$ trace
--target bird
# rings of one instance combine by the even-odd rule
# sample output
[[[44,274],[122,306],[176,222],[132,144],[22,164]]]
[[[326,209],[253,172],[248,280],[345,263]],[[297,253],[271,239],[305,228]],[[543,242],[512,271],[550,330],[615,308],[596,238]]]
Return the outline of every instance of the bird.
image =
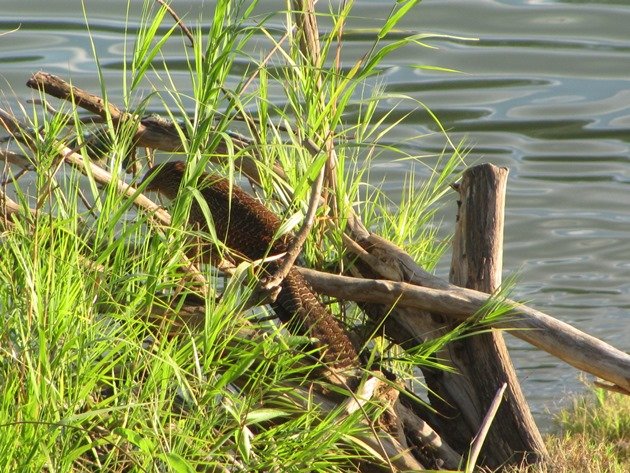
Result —
[[[290,235],[276,236],[281,224],[280,218],[255,198],[220,175],[203,172],[198,180],[198,189],[210,212],[216,236],[228,248],[245,259],[256,260],[285,253],[290,241]],[[312,337],[314,346],[320,350],[322,361],[329,367],[338,371],[358,367],[358,354],[344,326],[319,300],[316,294],[298,270],[293,266],[280,284],[280,290],[271,306],[280,321],[287,325],[290,332]],[[181,183],[185,176],[187,164],[183,161],[170,161],[148,169],[141,182],[146,184],[145,191],[156,191],[169,199],[175,199],[180,191]],[[201,230],[208,230],[208,222],[198,201],[193,198],[187,223]],[[263,264],[263,271],[270,276],[280,266],[278,260]],[[212,253],[211,247],[207,252]]]

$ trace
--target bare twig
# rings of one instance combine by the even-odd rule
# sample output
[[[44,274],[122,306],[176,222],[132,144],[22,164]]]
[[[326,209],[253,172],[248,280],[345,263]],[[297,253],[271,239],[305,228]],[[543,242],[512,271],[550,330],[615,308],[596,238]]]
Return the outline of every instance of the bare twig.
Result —
[[[170,5],[163,0],[155,0],[160,4],[161,4],[172,17],[185,35],[186,35],[190,42],[190,47],[194,46],[194,36],[190,30],[179,16]]]
[[[5,150],[0,150],[0,159],[4,160],[5,162],[19,166],[23,168],[26,168],[30,166],[30,162],[27,156],[20,153],[17,153],[7,149],[3,149]]]
[[[27,82],[27,86],[44,92],[60,99],[70,101],[83,108],[96,114],[104,120],[110,118],[114,126],[118,126],[121,122],[132,121],[137,124],[137,130],[132,141],[138,146],[165,151],[174,152],[182,151],[184,147],[178,126],[168,121],[149,117],[141,118],[136,115],[125,112],[113,104],[104,102],[102,98],[77,87],[71,85],[60,78],[51,74],[43,72],[36,72]],[[240,157],[236,164],[240,165],[244,173],[257,181],[258,171],[257,165],[251,157],[245,155]],[[234,147],[239,150],[251,149],[251,142],[239,135],[230,134],[230,140]],[[229,149],[225,142],[220,142],[213,154],[213,161],[220,161],[223,155],[228,155]],[[273,170],[282,175],[281,170],[276,166]]]
[[[312,186],[307,212],[301,227],[292,240],[281,266],[268,281],[264,287],[269,289],[279,286],[289,272],[300,252],[312,228],[317,210],[321,197],[327,166],[324,166]],[[303,55],[317,71],[321,61],[317,24],[314,9],[314,4],[312,0],[297,0],[293,2],[299,32],[301,39],[300,43]],[[314,159],[323,151],[309,138],[304,139],[304,145]],[[328,137],[325,144],[330,160],[332,156],[333,145],[332,140]],[[318,73],[317,88],[321,96],[321,102],[324,103],[321,77]]]
[[[488,432],[500,405],[504,393],[507,387],[507,383],[503,383],[497,392],[489,408],[487,413],[482,422],[480,428],[471,445],[471,449],[465,471],[465,473],[473,473],[476,462]]]
[[[36,73],[27,81],[26,85],[31,88],[41,91],[58,98],[73,102],[78,106],[98,115],[105,118],[109,114],[115,124],[122,120],[131,118],[131,116],[114,105],[103,100],[102,98],[71,85],[56,76],[41,71]]]
[[[10,198],[6,194],[1,188],[0,190],[0,225],[5,228],[11,227],[13,224],[12,220],[12,216],[20,212],[21,206]],[[33,212],[29,207],[28,211],[32,213]]]
[[[630,390],[627,390],[620,387],[616,385],[602,382],[598,380],[594,381],[594,385],[600,388],[605,389],[609,391],[630,396]]]
[[[241,89],[242,91],[246,90],[253,81],[259,74],[260,70],[264,68],[284,41],[289,37],[291,31],[287,31],[278,41],[275,41],[274,47],[270,50],[264,58],[259,66],[243,85]],[[265,33],[264,29],[262,33]]]
[[[301,227],[291,241],[281,265],[278,269],[264,285],[265,290],[269,290],[280,285],[291,269],[295,261],[299,255],[306,240],[313,226],[320,199],[324,178],[324,170],[323,167],[312,187],[307,212]],[[305,142],[305,147],[310,151],[313,156],[317,155],[318,151],[315,145],[310,139]]]

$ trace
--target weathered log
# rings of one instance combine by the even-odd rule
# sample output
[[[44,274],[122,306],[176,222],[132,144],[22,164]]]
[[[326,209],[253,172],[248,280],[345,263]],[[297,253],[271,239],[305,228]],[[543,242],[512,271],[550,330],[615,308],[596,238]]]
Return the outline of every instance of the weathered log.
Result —
[[[68,101],[96,115],[103,121],[110,119],[115,128],[125,123],[136,123],[137,129],[133,141],[137,146],[169,152],[181,151],[185,149],[186,130],[172,121],[153,116],[140,117],[134,114],[122,110],[111,102],[106,102],[100,97],[75,86],[52,74],[41,71],[34,74],[27,80],[26,85],[31,88],[60,99]],[[243,155],[234,163],[242,168],[245,173],[256,180],[258,175],[258,169],[253,159],[247,155]],[[219,161],[231,151],[224,140],[220,138],[214,150],[214,160]],[[252,144],[245,139],[235,134],[230,134],[230,139],[234,148],[242,150]],[[273,168],[279,175],[283,175],[282,170],[278,167]]]
[[[441,361],[455,368],[454,372],[436,372],[426,378],[429,389],[435,394],[436,407],[441,414],[439,430],[446,441],[463,453],[468,450],[471,439],[477,434],[485,414],[502,384],[507,383],[505,397],[491,426],[481,453],[480,464],[494,468],[502,465],[538,462],[545,452],[544,443],[525,400],[500,331],[491,328],[491,331],[455,341],[447,345],[436,355]],[[459,194],[457,223],[454,237],[450,279],[456,285],[489,293],[495,292],[501,285],[504,208],[506,184],[508,171],[490,164],[485,164],[466,169],[457,188]]]
[[[541,349],[579,369],[608,381],[630,393],[630,355],[549,315],[509,299],[501,301],[511,310],[493,327],[507,330],[513,335]],[[323,294],[351,301],[387,304],[391,307],[409,307],[422,311],[447,315],[456,320],[463,320],[480,311],[491,300],[487,294],[454,286],[448,289],[437,289],[408,283],[334,275],[300,267],[300,270],[315,290]],[[397,320],[399,326],[404,327],[406,340],[420,342],[425,335],[423,331],[424,324],[420,314],[406,320]]]

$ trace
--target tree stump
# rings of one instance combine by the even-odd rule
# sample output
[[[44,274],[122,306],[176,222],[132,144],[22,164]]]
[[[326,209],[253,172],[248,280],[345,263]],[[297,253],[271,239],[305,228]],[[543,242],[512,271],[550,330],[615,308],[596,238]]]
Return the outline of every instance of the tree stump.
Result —
[[[441,372],[427,377],[428,386],[442,399],[433,398],[440,413],[440,430],[447,441],[463,454],[478,430],[489,406],[504,381],[508,386],[502,403],[490,429],[480,457],[480,464],[494,468],[507,464],[531,463],[541,461],[546,452],[543,441],[523,395],[500,330],[492,329],[489,333],[479,334],[447,345],[437,356],[457,370],[453,373]],[[454,237],[450,279],[456,285],[489,293],[496,291],[501,283],[504,210],[506,184],[508,170],[485,163],[467,170],[456,188],[459,193],[457,225]]]

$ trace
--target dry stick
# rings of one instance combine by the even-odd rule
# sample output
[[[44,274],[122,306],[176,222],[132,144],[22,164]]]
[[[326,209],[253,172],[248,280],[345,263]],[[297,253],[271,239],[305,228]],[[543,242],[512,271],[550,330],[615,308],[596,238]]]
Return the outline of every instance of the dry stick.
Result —
[[[267,54],[263,59],[260,65],[249,78],[244,84],[241,90],[244,92],[258,75],[261,69],[268,63],[275,53],[280,47],[280,46],[289,36],[290,32],[286,32],[275,44],[274,46]]]
[[[482,447],[501,402],[504,393],[507,387],[507,383],[504,382],[497,392],[489,408],[487,413],[482,422],[480,428],[471,445],[471,452],[466,466],[465,473],[473,473],[476,462]]]
[[[26,85],[31,88],[42,91],[58,98],[73,102],[78,106],[102,117],[110,115],[113,122],[117,125],[120,121],[133,117],[110,103],[107,103],[100,97],[82,90],[69,84],[56,76],[41,71],[36,73],[27,81]]]
[[[31,163],[28,157],[20,153],[17,153],[7,149],[3,150],[0,150],[0,159],[6,162],[25,168],[31,166]]]
[[[70,164],[82,172],[87,174],[88,167],[96,182],[103,185],[109,185],[113,180],[112,174],[93,163],[85,161],[82,156],[74,152],[69,148],[60,144],[58,150],[66,163]],[[14,117],[4,110],[0,109],[0,123],[17,139],[21,141],[28,141],[27,145],[34,147],[32,141],[25,137],[22,132],[25,129]],[[170,225],[170,218],[169,214],[156,204],[142,194],[136,196],[134,203],[148,212],[152,214],[166,225]],[[120,180],[116,181],[117,190],[122,194],[129,197],[133,196],[137,191],[137,189]]]
[[[170,5],[163,0],[155,0],[162,5],[175,21],[176,23],[187,37],[191,43],[191,47],[194,46],[194,36],[190,30],[176,12],[172,9]]]
[[[315,87],[319,97],[319,106],[322,112],[326,109],[328,100],[323,89],[323,82],[321,73],[322,61],[318,27],[313,0],[292,0],[297,25],[299,29],[300,49],[309,66],[316,75]],[[323,170],[328,186],[323,189],[324,193],[323,197],[325,201],[329,201],[334,216],[337,214],[337,205],[334,199],[329,199],[328,187],[334,190],[337,185],[333,171],[337,164],[337,158],[333,136],[333,131],[325,120],[321,123],[326,152],[329,154]],[[335,104],[333,100],[332,107]]]
[[[290,271],[299,255],[306,240],[313,226],[319,203],[325,175],[323,167],[312,187],[307,212],[302,225],[298,232],[293,237],[279,268],[263,286],[264,290],[270,290],[279,286]],[[307,140],[305,145],[315,157],[318,152],[311,140]]]
[[[18,203],[14,201],[0,188],[0,229],[12,229],[14,224],[13,219],[13,215],[19,214],[21,207]],[[31,209],[27,207],[27,210],[31,215],[35,212]]]
[[[86,162],[83,157],[64,145],[59,144],[57,149],[65,162],[71,165],[86,175],[91,174],[96,182],[102,185],[108,185],[114,181],[112,174],[91,162]],[[169,214],[165,210],[143,194],[138,192],[136,188],[117,178],[114,183],[119,193],[128,197],[134,197],[133,204],[147,212],[167,226],[171,224],[171,219]],[[34,147],[34,143],[25,136],[22,132],[24,129],[15,118],[0,108],[0,122],[17,140],[26,141],[28,146]],[[182,254],[188,267],[188,270],[194,280],[200,284],[203,291],[206,294],[207,282],[205,278],[197,268]]]
[[[122,121],[132,120],[139,122],[134,140],[141,146],[174,152],[182,150],[183,146],[175,126],[168,127],[164,124],[157,126],[151,122],[144,122],[137,116],[126,112],[120,109],[113,104],[105,101],[100,97],[73,85],[54,75],[40,71],[31,76],[26,83],[28,87],[53,96],[60,99],[68,101],[105,119],[109,116],[114,126],[119,125]]]
[[[138,117],[123,111],[111,103],[105,103],[102,98],[77,87],[71,85],[59,77],[41,71],[36,73],[26,82],[27,86],[63,100],[69,101],[103,118],[111,117],[112,123],[116,125],[125,120],[139,120]],[[182,144],[176,132],[170,134],[164,129],[157,130],[153,127],[139,123],[135,138],[140,145],[165,151],[178,151],[182,150]]]
[[[321,195],[326,172],[326,166],[324,166],[312,186],[307,212],[301,227],[292,239],[281,266],[264,286],[265,289],[269,290],[280,285],[291,269],[301,250],[313,226]],[[303,8],[296,12],[296,17],[305,21],[297,21],[302,26],[300,30],[306,39],[301,44],[304,55],[317,67],[320,60],[319,52],[319,43],[317,33],[317,26],[314,13],[314,6],[311,0],[306,0]],[[314,159],[323,151],[310,139],[304,139],[304,145]],[[327,138],[325,147],[332,151],[332,142]],[[321,76],[317,82],[318,90],[321,90]]]
[[[281,267],[272,278],[272,283],[277,286],[288,273],[298,256],[312,228],[323,188],[324,180],[334,166],[336,159],[331,130],[326,130],[325,146],[328,153],[328,158],[312,187],[307,212],[302,226],[291,242],[289,249]],[[302,41],[300,43],[303,56],[310,62],[312,67],[318,71],[321,63],[321,56],[317,24],[313,0],[297,0],[293,2]],[[323,151],[310,139],[304,139],[304,145],[314,159]],[[322,75],[318,74],[316,86],[320,94],[320,106],[325,107],[325,97],[321,91],[322,87]]]
[[[630,396],[630,390],[626,390],[616,385],[606,383],[596,380],[595,382],[594,380],[594,385],[600,388],[605,389],[609,391]]]
[[[184,148],[177,126],[172,123],[166,123],[149,118],[141,119],[137,116],[123,111],[111,103],[105,104],[100,97],[73,86],[56,76],[43,72],[37,72],[26,82],[27,86],[58,98],[69,101],[97,115],[106,120],[109,114],[114,127],[123,121],[130,120],[137,122],[137,130],[133,140],[138,146],[170,152],[181,152]],[[240,164],[245,174],[257,181],[258,170],[254,160],[249,157],[240,158]],[[251,144],[243,138],[230,135],[231,139],[236,148],[243,150]],[[220,143],[215,152],[215,162],[218,156],[229,153],[226,143]],[[277,167],[273,170],[283,175]]]
[[[511,334],[549,353],[575,367],[613,383],[630,392],[630,355],[600,340],[546,314],[509,299],[499,301],[510,308],[510,312],[492,326],[496,328],[509,330]],[[348,277],[324,273],[304,268],[298,268],[317,292],[341,299],[404,306],[447,315],[457,320],[464,320],[479,311],[493,299],[484,293],[454,286],[444,289],[429,288],[403,282]]]

